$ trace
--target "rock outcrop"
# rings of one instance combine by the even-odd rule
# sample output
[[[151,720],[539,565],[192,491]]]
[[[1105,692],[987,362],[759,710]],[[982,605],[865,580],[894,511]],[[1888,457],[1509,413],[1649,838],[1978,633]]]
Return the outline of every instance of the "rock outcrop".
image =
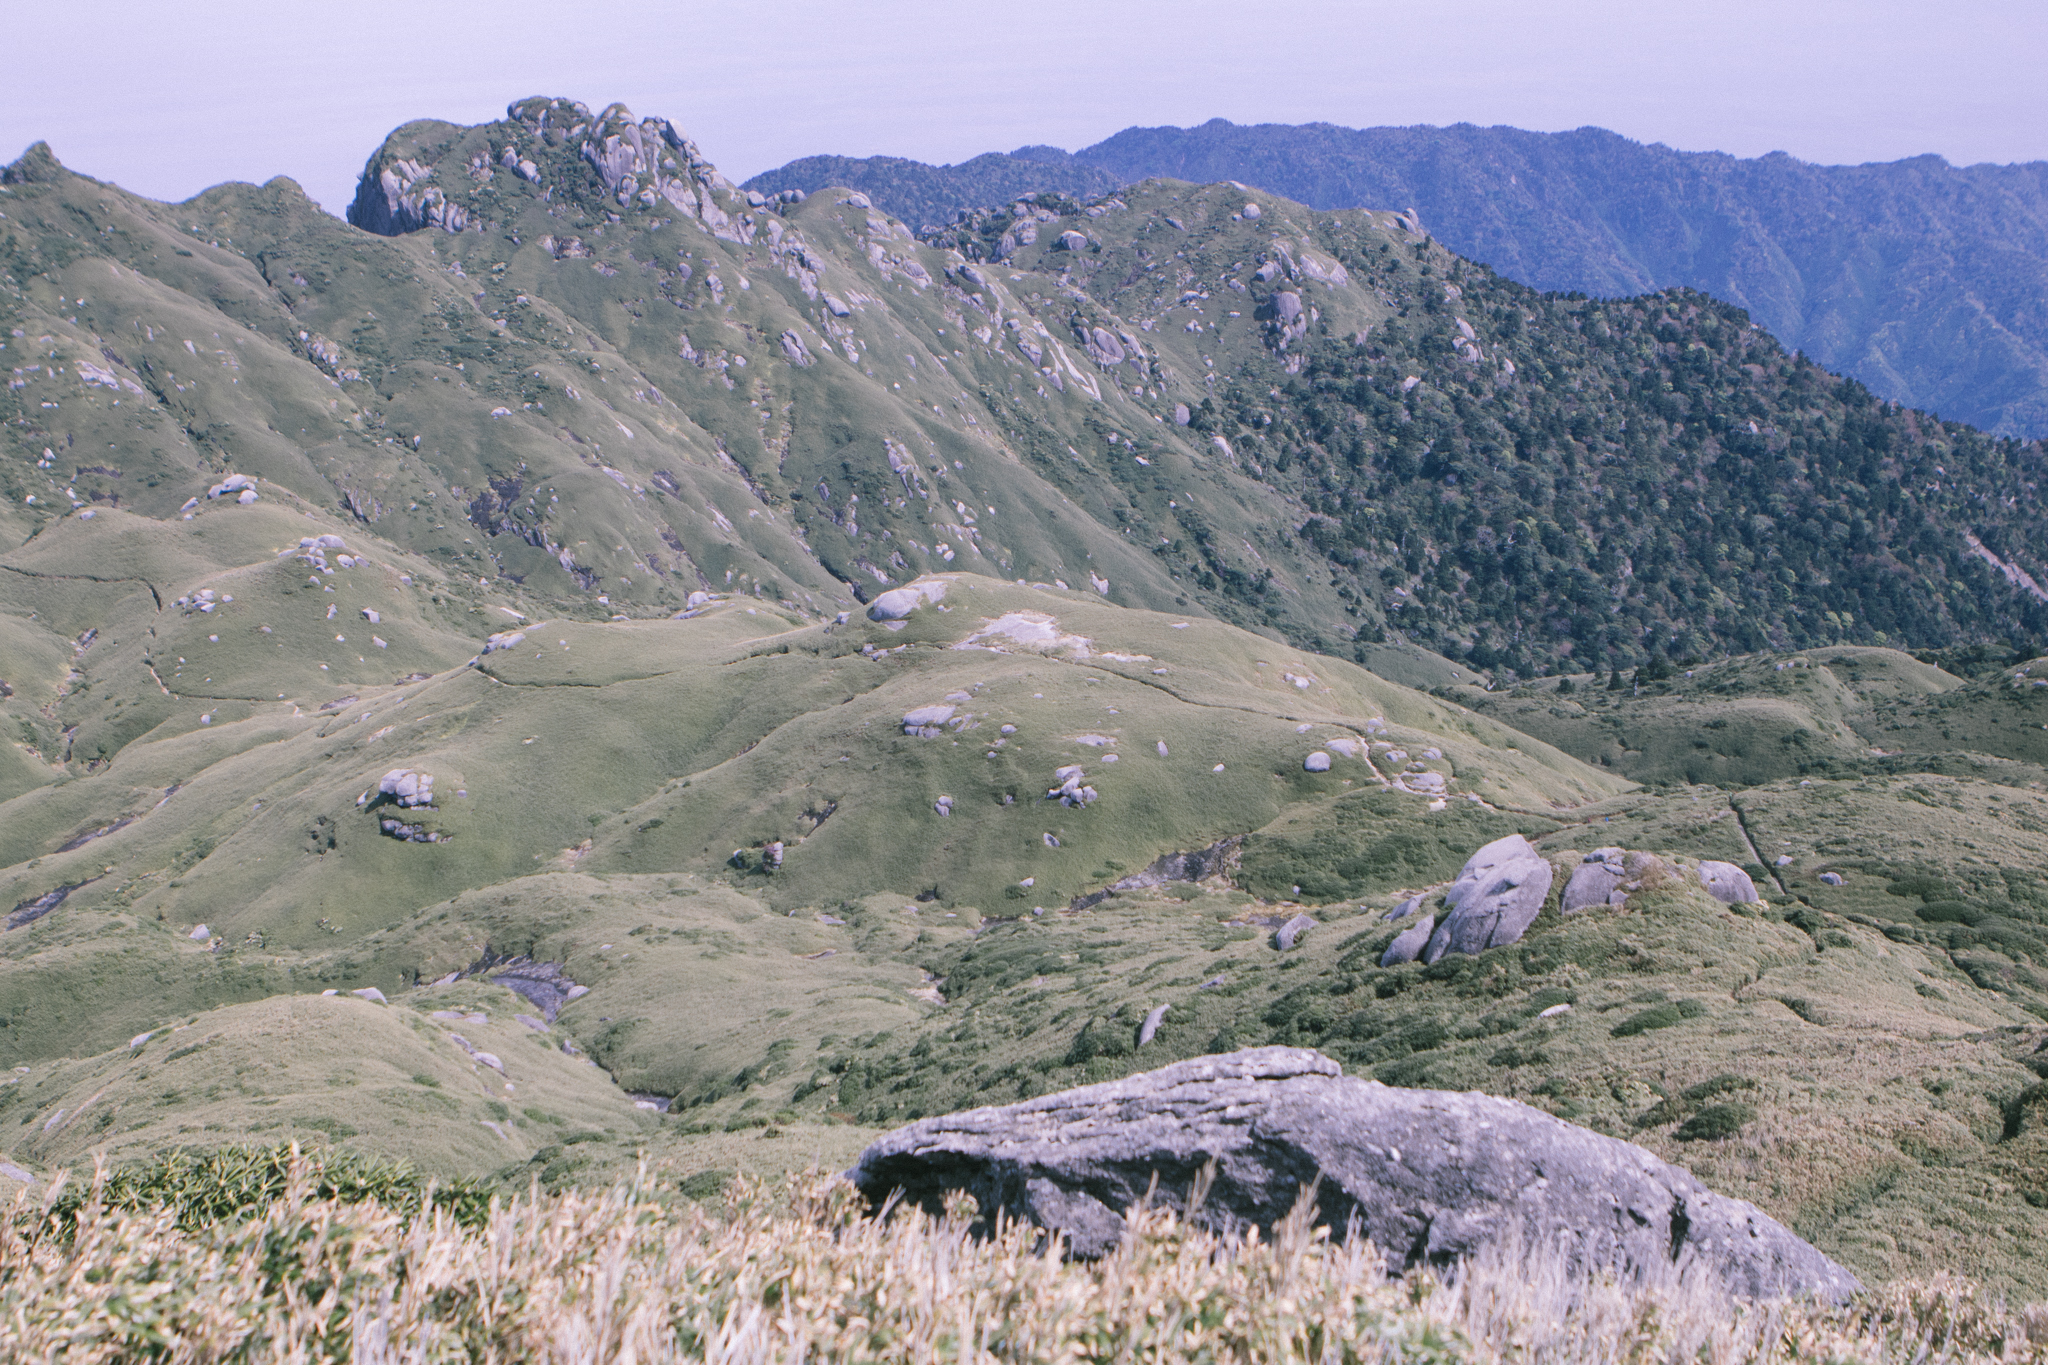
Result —
[[[1553,879],[1551,864],[1518,833],[1482,846],[1471,858],[1443,897],[1446,913],[1439,922],[1422,957],[1433,964],[1448,952],[1475,954],[1518,941],[1543,908]]]
[[[939,602],[946,593],[947,585],[944,579],[921,580],[908,586],[883,592],[874,598],[867,613],[870,619],[880,622],[901,621],[923,606]]]
[[[1721,1195],[1640,1147],[1567,1123],[1521,1103],[1479,1094],[1400,1089],[1342,1075],[1337,1063],[1311,1050],[1271,1047],[1193,1059],[1125,1079],[917,1122],[872,1143],[847,1175],[876,1207],[895,1194],[936,1213],[949,1193],[965,1190],[978,1200],[985,1220],[1001,1212],[1063,1234],[1070,1255],[1099,1257],[1121,1240],[1127,1210],[1149,1197],[1183,1207],[1206,1171],[1214,1178],[1192,1215],[1195,1222],[1227,1235],[1273,1227],[1308,1190],[1316,1217],[1338,1236],[1364,1235],[1386,1252],[1391,1273],[1418,1266],[1448,1267],[1492,1247],[1525,1244],[1558,1256],[1571,1276],[1638,1275],[1687,1260],[1737,1295],[1846,1298],[1861,1289],[1856,1277],[1750,1204]]]
[[[1561,913],[1570,914],[1587,908],[1616,904],[1616,896],[1625,899],[1625,893],[1619,890],[1627,875],[1622,848],[1609,847],[1595,850],[1587,855],[1568,881],[1561,899]]]
[[[1396,936],[1382,955],[1380,965],[1384,967],[1415,961],[1427,946],[1433,933],[1436,921],[1434,916],[1425,915],[1416,923]]]
[[[1711,896],[1725,904],[1757,903],[1761,899],[1752,879],[1744,869],[1732,863],[1710,860],[1699,863],[1698,874],[1701,884]]]

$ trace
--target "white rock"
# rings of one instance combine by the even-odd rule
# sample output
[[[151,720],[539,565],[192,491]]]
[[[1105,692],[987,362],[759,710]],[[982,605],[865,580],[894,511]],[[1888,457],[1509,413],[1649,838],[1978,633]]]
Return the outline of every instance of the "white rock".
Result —
[[[212,936],[209,927],[201,923],[190,932],[189,937],[192,941],[204,942],[209,940]]]
[[[382,1004],[389,1003],[381,991],[373,986],[352,991],[350,995],[375,1003]]]
[[[1539,1012],[1537,1018],[1555,1018],[1571,1012],[1573,1006],[1569,1003],[1561,1003],[1549,1007]]]
[[[1305,771],[1312,772],[1326,772],[1330,770],[1331,760],[1329,753],[1318,750],[1310,753],[1305,759],[1303,765]]]
[[[945,580],[927,580],[879,594],[870,605],[867,615],[875,621],[904,620],[920,607],[930,603],[936,603],[944,597],[947,587]]]
[[[259,494],[253,489],[245,489],[238,495],[237,502],[241,505],[250,505],[259,500]]]
[[[381,615],[374,609],[364,608],[361,612],[362,617],[367,620],[370,624],[381,624]]]

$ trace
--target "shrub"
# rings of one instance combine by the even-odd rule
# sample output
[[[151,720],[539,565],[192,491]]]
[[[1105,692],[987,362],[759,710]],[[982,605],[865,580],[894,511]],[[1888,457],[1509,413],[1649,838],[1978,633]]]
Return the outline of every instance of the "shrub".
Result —
[[[1611,1029],[1611,1035],[1618,1038],[1633,1036],[1652,1030],[1670,1027],[1689,1019],[1700,1017],[1706,1013],[1705,1006],[1695,1000],[1688,999],[1672,1002],[1664,1002],[1631,1016]]]
[[[1732,1102],[1711,1105],[1689,1118],[1675,1130],[1675,1136],[1682,1141],[1714,1140],[1735,1136],[1745,1124],[1756,1118],[1757,1111],[1750,1105]]]

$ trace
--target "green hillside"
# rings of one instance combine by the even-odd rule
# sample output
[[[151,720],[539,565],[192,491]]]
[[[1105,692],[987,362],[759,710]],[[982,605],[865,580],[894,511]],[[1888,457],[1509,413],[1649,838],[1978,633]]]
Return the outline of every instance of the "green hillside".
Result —
[[[1692,288],[1741,305],[1785,344],[1864,383],[1881,396],[2007,435],[2039,437],[2048,431],[2042,302],[2048,295],[2048,163],[1954,166],[1934,154],[1865,165],[1813,165],[1779,152],[1754,159],[1646,145],[1594,126],[1553,133],[1470,125],[1349,128],[1328,124],[1237,125],[1218,117],[1195,127],[1130,127],[1073,154],[1040,146],[938,167],[894,157],[807,157],[756,176],[746,187],[774,192],[848,184],[912,224],[949,224],[957,214],[1037,192],[1098,193],[1158,176],[1200,183],[1234,180],[1319,209],[1405,207],[1455,251],[1535,288],[1615,297],[1674,287]]]
[[[25,157],[0,193],[7,390],[0,490],[0,1176],[286,1139],[524,1192],[646,1177],[656,1198],[704,1199],[734,1176],[844,1163],[887,1125],[1258,1042],[1309,1044],[1388,1084],[1490,1089],[1639,1142],[1784,1219],[1875,1283],[1952,1268],[2014,1293],[2048,1293],[2039,1115],[2048,1011],[2048,764],[2028,484],[2041,452],[1875,404],[1698,295],[1605,304],[1533,295],[1454,258],[1388,213],[1319,214],[1231,187],[1155,182],[1105,202],[1017,204],[925,242],[846,192],[752,203],[663,122],[540,99],[483,128],[409,124],[370,163],[352,227],[324,217],[285,181],[157,205]],[[1553,861],[1551,896],[1521,941],[1424,965],[1379,961],[1479,846],[1519,832]],[[1563,888],[1594,849],[1627,850],[1620,900],[1564,914]],[[1700,889],[1704,859],[1746,867],[1764,899],[1725,906]]]

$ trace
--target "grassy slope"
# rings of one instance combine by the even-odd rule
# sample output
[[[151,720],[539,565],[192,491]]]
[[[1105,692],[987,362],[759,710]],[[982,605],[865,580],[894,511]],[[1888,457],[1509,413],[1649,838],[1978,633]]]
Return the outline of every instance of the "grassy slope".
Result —
[[[290,1131],[514,1182],[605,1180],[647,1152],[668,1185],[846,1158],[874,1125],[1269,1039],[1314,1044],[1396,1084],[1478,1085],[1632,1136],[1754,1199],[1875,1278],[1926,1270],[1934,1257],[2015,1287],[2047,1284],[2022,1240],[2037,1234],[2035,1049],[2048,1016],[2048,901],[2034,672],[2018,665],[1968,681],[1902,655],[1852,646],[1727,661],[1641,695],[1461,687],[1470,670],[1402,644],[1367,649],[1382,675],[1278,641],[1342,616],[1336,581],[1280,554],[1270,496],[1239,455],[1197,444],[1154,410],[1204,355],[1246,372],[1270,361],[1252,323],[1212,335],[1166,329],[1151,382],[1118,392],[1068,368],[1061,387],[997,337],[947,348],[982,377],[930,424],[895,386],[919,393],[975,302],[959,284],[920,287],[866,255],[918,253],[939,280],[947,262],[819,195],[795,223],[827,289],[844,289],[860,366],[684,365],[652,377],[651,304],[611,292],[632,250],[456,274],[473,238],[423,234],[389,243],[315,222],[281,185],[220,191],[175,214],[73,178],[33,189],[82,213],[110,212],[135,279],[176,278],[162,305],[243,317],[198,370],[188,333],[135,315],[119,361],[148,392],[67,389],[56,412],[130,461],[92,517],[5,521],[20,542],[0,556],[0,636],[12,695],[0,792],[0,910],[71,888],[55,911],[0,935],[6,1154],[34,1167]],[[1477,844],[1514,829],[1569,851],[1614,844],[1752,865],[1768,909],[1738,913],[1683,888],[1647,886],[1624,911],[1545,917],[1522,945],[1429,968],[1374,965],[1395,901],[1450,877]],[[795,271],[746,267],[746,243],[684,236],[694,267],[675,317],[733,344],[827,318]],[[824,567],[933,568],[936,523],[962,562],[1001,573],[947,573],[945,598],[895,629],[834,610],[851,602]],[[592,987],[543,1036],[515,997],[475,976],[429,986],[490,956],[521,953]],[[1146,866],[1226,836],[1246,835],[1229,878],[1065,906]],[[1004,316],[1103,306],[1055,283],[1066,263],[1043,242],[987,287]],[[1157,207],[1191,215],[1206,251],[1255,242],[1238,195],[1162,186]],[[328,380],[284,325],[292,316],[344,338],[375,384]],[[432,771],[438,802],[419,813],[358,807],[391,768]],[[257,503],[181,507],[229,456],[264,477]],[[471,1042],[499,1054],[507,1076],[475,1068],[432,1011],[489,1016]],[[327,572],[295,554],[301,536],[339,533],[363,559]],[[1262,600],[1171,575],[1276,568]],[[1056,769],[1078,763],[1100,801],[1070,810],[1044,799]],[[1270,925],[1306,906],[1323,924],[1297,953],[1270,947]],[[1412,764],[1443,777],[1449,801],[1382,789]],[[555,202],[506,185],[531,246]],[[123,444],[130,405],[188,441]],[[905,735],[905,712],[957,706],[961,728]],[[50,222],[34,250],[108,271]],[[445,837],[432,845],[378,834],[378,818],[400,815]],[[1362,325],[1388,306],[1333,294],[1328,311]],[[1165,557],[1138,552],[1162,517],[1184,544]],[[465,130],[413,130],[460,163]],[[464,313],[479,283],[509,334]],[[669,619],[693,583],[721,590],[684,619]],[[627,1091],[678,1101],[666,1119],[633,1107]],[[1371,763],[1328,748],[1333,739],[1374,738]],[[478,656],[491,633],[524,625],[519,646]],[[1127,204],[1088,225],[1158,224]],[[917,455],[888,475],[879,432]],[[1138,1021],[1169,1006],[1158,1037],[1135,1046]],[[387,1008],[320,992],[377,986]],[[632,251],[674,226],[635,224]],[[761,871],[761,848],[785,843],[785,863]]]

